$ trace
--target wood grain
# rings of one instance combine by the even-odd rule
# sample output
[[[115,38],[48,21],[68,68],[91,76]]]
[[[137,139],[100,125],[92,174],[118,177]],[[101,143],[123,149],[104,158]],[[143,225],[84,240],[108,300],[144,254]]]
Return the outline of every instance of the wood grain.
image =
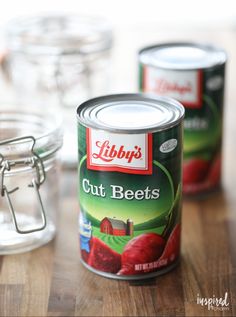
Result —
[[[62,197],[59,214],[59,225],[57,239],[46,246],[28,253],[10,256],[0,256],[0,316],[236,316],[236,197],[235,193],[236,183],[236,168],[235,164],[236,150],[235,142],[236,128],[235,120],[236,116],[236,91],[235,87],[236,71],[236,35],[234,31],[224,30],[201,30],[185,32],[181,30],[161,32],[157,30],[144,27],[137,32],[137,28],[128,32],[120,29],[114,59],[114,70],[119,74],[120,82],[119,90],[135,90],[136,62],[135,54],[138,48],[146,44],[165,40],[182,39],[214,42],[226,48],[230,56],[227,79],[228,83],[225,118],[224,149],[224,189],[202,200],[184,200],[183,207],[182,255],[181,263],[175,270],[158,278],[140,282],[130,282],[111,280],[95,275],[84,268],[79,262],[77,221],[78,207],[76,195],[77,172],[63,170],[61,192]],[[229,293],[229,310],[224,312],[210,311],[196,303],[198,293],[201,297],[224,296],[225,292]],[[129,60],[134,60],[130,67],[131,71],[127,72]]]

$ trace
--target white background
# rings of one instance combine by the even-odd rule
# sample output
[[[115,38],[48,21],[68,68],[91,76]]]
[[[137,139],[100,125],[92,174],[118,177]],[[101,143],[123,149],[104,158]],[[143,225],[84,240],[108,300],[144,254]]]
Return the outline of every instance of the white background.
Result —
[[[138,23],[142,25],[153,24],[168,27],[172,27],[193,25],[200,28],[207,25],[211,27],[236,27],[236,1],[234,0],[160,0],[147,0],[143,1],[139,0],[60,0],[1,0],[0,21],[0,26],[4,25],[6,21],[18,15],[31,14],[46,12],[63,12],[100,15],[110,18],[114,25],[119,27],[136,24]]]
[[[0,12],[0,49],[4,44],[4,25],[10,20],[18,16],[47,13],[68,13],[103,16],[111,21],[114,31],[114,45],[112,65],[112,92],[129,92],[137,90],[137,51],[144,46],[157,43],[162,41],[181,40],[191,41],[193,32],[199,33],[193,38],[199,42],[209,41],[209,31],[213,33],[212,40],[212,44],[221,45],[222,33],[226,30],[230,30],[235,33],[235,43],[236,41],[236,0],[128,0],[36,0],[0,0],[1,5]],[[219,37],[217,32],[221,33]],[[207,37],[204,35],[208,32]]]

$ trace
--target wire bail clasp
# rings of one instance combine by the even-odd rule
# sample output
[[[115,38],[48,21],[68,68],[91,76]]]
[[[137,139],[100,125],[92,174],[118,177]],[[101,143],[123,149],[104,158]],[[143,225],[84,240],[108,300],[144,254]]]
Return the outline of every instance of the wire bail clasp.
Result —
[[[36,142],[35,138],[32,136],[27,136],[5,140],[0,142],[0,146],[5,145],[14,145],[22,141],[32,141],[32,145],[30,150],[31,156],[26,158],[12,159],[6,159],[0,152],[0,196],[6,198],[7,202],[15,227],[16,231],[21,234],[31,233],[45,229],[47,224],[45,211],[39,189],[44,182],[46,178],[46,176],[43,162],[39,155],[34,151],[34,147]],[[17,219],[15,210],[12,202],[11,195],[15,192],[21,188],[17,187],[9,190],[4,183],[5,175],[6,172],[10,172],[12,167],[18,165],[24,165],[36,170],[36,177],[33,177],[30,184],[28,184],[28,187],[32,187],[34,190],[41,210],[41,214],[42,224],[38,227],[28,230],[21,230],[17,222]]]

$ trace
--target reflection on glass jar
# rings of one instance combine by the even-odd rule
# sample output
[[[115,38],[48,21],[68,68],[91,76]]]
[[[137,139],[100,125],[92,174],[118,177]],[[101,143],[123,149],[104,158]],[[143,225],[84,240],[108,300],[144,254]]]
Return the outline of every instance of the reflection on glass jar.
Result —
[[[76,146],[76,137],[75,110],[77,105],[89,98],[108,93],[110,80],[109,76],[110,72],[110,58],[112,42],[112,33],[110,25],[102,18],[74,16],[45,16],[27,17],[14,20],[7,25],[6,40],[8,54],[6,60],[7,67],[4,68],[17,97],[27,103],[33,101],[35,106],[40,99],[40,103],[45,100],[45,105],[57,108],[62,112],[64,120],[65,132],[65,139],[63,153],[63,160],[70,165],[74,165],[77,159]]]
[[[58,216],[58,196],[60,167],[59,160],[59,151],[62,145],[62,140],[61,123],[57,116],[48,114],[40,115],[30,111],[8,110],[0,110],[0,254],[7,254],[28,251],[49,242],[54,236],[56,231],[56,224]]]

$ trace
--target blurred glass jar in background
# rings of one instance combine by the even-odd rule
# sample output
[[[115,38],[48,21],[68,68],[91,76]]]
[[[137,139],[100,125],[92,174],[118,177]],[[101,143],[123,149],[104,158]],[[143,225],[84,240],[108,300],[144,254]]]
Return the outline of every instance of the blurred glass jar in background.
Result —
[[[16,99],[27,103],[30,102],[34,104],[45,102],[45,107],[54,107],[63,113],[65,135],[62,158],[65,163],[71,166],[75,166],[77,159],[76,124],[75,110],[77,105],[89,98],[108,93],[110,80],[109,76],[110,72],[110,61],[112,42],[112,31],[108,22],[103,18],[67,15],[64,16],[55,15],[51,16],[45,16],[25,17],[14,20],[7,25],[6,30],[6,40],[7,54],[5,59],[4,68],[5,74],[13,88]]]
[[[30,110],[9,109],[9,105],[5,110],[2,104],[0,112],[0,254],[8,254],[28,251],[49,242],[55,236],[58,217],[59,193],[59,182],[60,168],[59,151],[62,145],[63,134],[61,128],[61,121],[57,115],[46,112],[42,114],[35,113]]]

